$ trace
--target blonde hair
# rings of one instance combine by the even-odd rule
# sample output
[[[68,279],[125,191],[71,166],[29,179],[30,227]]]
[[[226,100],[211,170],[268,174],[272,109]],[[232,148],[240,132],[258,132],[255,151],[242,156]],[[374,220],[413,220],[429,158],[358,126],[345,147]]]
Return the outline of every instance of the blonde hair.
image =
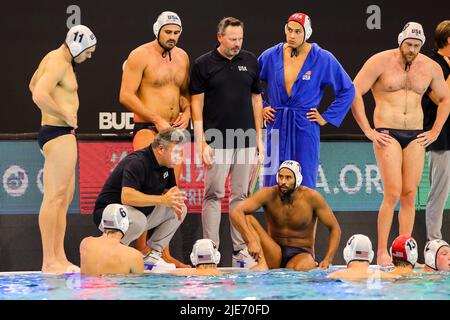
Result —
[[[448,39],[450,36],[450,20],[446,20],[444,21],[443,21],[436,27],[435,32],[435,42],[438,49],[442,49],[448,45]]]

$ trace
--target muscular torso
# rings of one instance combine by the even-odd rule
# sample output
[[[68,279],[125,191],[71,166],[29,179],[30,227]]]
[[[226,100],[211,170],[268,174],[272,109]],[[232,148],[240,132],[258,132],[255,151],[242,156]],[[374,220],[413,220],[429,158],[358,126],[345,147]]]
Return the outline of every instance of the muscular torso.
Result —
[[[296,57],[291,57],[290,50],[285,49],[287,45],[285,44],[283,48],[284,78],[286,91],[289,97],[292,91],[293,86],[300,72],[308,54],[311,49],[311,45],[306,43],[305,51],[300,54]]]
[[[290,204],[282,202],[276,186],[272,188],[271,199],[264,208],[269,234],[280,246],[290,246],[313,250],[317,223],[317,218],[310,203],[311,196],[313,191],[305,187],[297,188],[293,195],[293,200]]]
[[[101,274],[125,274],[132,273],[132,269],[130,261],[133,259],[133,249],[119,244],[108,239],[104,236],[97,238],[92,237],[87,239],[86,244],[81,252],[81,272],[84,274],[96,275]]]
[[[66,110],[71,114],[76,114],[79,108],[78,87],[76,76],[71,65],[70,65],[64,75],[62,79],[53,90],[50,95],[59,107]],[[48,53],[41,62],[32,79],[32,84],[35,84],[42,76],[45,72],[47,63],[51,59],[58,59],[65,60],[62,56],[55,51]],[[41,111],[42,117],[41,125],[67,126],[66,122],[62,119]],[[66,62],[65,62],[63,63],[70,64]]]
[[[419,54],[412,63],[409,71],[405,71],[405,65],[400,63],[396,54],[399,54],[397,49],[384,52],[384,56],[379,67],[384,69],[382,73],[372,87],[372,92],[375,99],[376,105],[374,113],[374,123],[376,128],[386,128],[416,130],[423,128],[423,114],[421,104],[421,100],[432,80],[432,75],[430,65],[425,56]]]
[[[175,48],[171,51],[172,61],[167,57],[163,58],[160,52],[156,51],[151,44],[147,44],[137,49],[143,51],[147,55],[146,66],[142,76],[141,84],[137,92],[137,95],[144,105],[163,118],[171,125],[178,116],[180,112],[180,91],[187,74],[187,67],[188,61],[183,51],[179,48]],[[135,122],[147,122],[138,115],[135,114]]]

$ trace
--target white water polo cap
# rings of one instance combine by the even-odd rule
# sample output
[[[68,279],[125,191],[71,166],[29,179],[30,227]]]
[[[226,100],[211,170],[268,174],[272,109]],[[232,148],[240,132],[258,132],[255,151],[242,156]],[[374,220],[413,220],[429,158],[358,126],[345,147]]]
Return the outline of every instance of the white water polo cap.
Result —
[[[177,25],[180,27],[180,31],[182,31],[182,25],[181,20],[177,14],[173,12],[169,11],[163,11],[158,17],[157,21],[154,23],[153,27],[153,31],[157,39],[159,39],[159,34],[161,30],[161,28],[167,25],[174,24],[172,25]]]
[[[429,242],[428,242],[424,250],[425,264],[429,267],[436,271],[438,270],[437,265],[437,259],[439,251],[441,248],[446,246],[449,247],[449,245],[446,241],[440,240],[433,240]]]
[[[408,22],[404,27],[402,32],[398,35],[398,45],[401,46],[403,42],[407,39],[414,39],[419,40],[423,43],[421,44],[424,45],[426,38],[423,29],[422,25],[416,22]]]
[[[301,168],[299,163],[297,161],[291,160],[286,160],[288,161],[284,161],[281,165],[276,176],[276,180],[278,184],[278,174],[281,169],[286,168],[292,171],[293,172],[296,183],[295,188],[299,187],[300,186],[303,179],[301,172]]]
[[[353,261],[366,261],[370,264],[374,257],[374,252],[372,248],[372,244],[370,240],[367,236],[360,234],[355,234],[348,240],[345,249],[344,247],[343,255],[347,265]]]
[[[129,227],[129,220],[126,208],[119,204],[109,204],[104,210],[102,216],[102,222],[103,229],[109,229],[121,231],[124,236]]]
[[[97,44],[97,40],[95,36],[91,30],[87,27],[83,25],[78,25],[73,27],[68,31],[65,42],[73,58],[77,57],[85,51],[93,47]]]
[[[217,247],[213,241],[209,239],[201,239],[197,240],[193,247],[190,257],[193,265],[196,266],[204,264],[213,264],[218,265],[221,259],[221,255],[217,248]]]

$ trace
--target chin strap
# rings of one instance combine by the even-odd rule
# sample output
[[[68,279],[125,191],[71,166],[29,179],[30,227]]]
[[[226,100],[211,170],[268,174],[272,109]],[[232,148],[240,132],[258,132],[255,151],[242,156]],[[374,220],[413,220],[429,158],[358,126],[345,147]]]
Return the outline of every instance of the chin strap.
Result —
[[[294,57],[298,57],[298,56],[300,53],[300,49],[303,47],[304,43],[302,43],[299,47],[295,48],[292,48],[291,46],[291,58]]]
[[[172,61],[171,55],[171,51],[169,50],[164,50],[162,54],[163,59],[164,58],[168,55],[169,57],[169,61]]]
[[[164,58],[168,56],[169,56],[169,61],[172,61],[171,54],[171,50],[172,49],[168,50],[162,46],[160,42],[159,41],[158,39],[158,43],[163,50],[162,57]]]
[[[411,64],[412,63],[406,63],[405,66],[405,71],[409,72],[408,71],[410,70]]]

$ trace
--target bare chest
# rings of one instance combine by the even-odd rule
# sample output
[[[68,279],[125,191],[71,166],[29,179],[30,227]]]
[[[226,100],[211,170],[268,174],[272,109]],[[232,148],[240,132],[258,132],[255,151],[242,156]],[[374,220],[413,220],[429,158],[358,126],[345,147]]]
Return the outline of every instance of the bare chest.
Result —
[[[290,94],[293,86],[302,68],[305,61],[306,56],[302,57],[292,58],[288,55],[285,54],[284,59],[284,76],[286,89],[288,93],[289,96]]]
[[[69,93],[76,93],[78,90],[78,85],[77,78],[74,71],[70,69],[69,71],[68,69],[64,76],[58,84],[58,87],[63,90]]]
[[[288,228],[292,230],[302,230],[309,229],[314,222],[314,218],[313,211],[310,205],[303,201],[296,201],[292,204],[283,204],[279,199],[270,207],[269,211],[271,218],[272,226],[279,228]]]
[[[181,62],[177,60],[173,60],[170,62],[167,61],[167,58],[163,60],[164,59],[152,59],[154,60],[149,62],[144,72],[143,81],[155,87],[174,86],[181,87],[186,77],[186,67]]]
[[[432,79],[431,72],[426,69],[423,65],[415,67],[413,63],[410,70],[406,71],[398,66],[394,66],[386,70],[380,77],[375,87],[380,90],[389,92],[404,91],[412,91],[419,95],[423,95],[429,86]]]

